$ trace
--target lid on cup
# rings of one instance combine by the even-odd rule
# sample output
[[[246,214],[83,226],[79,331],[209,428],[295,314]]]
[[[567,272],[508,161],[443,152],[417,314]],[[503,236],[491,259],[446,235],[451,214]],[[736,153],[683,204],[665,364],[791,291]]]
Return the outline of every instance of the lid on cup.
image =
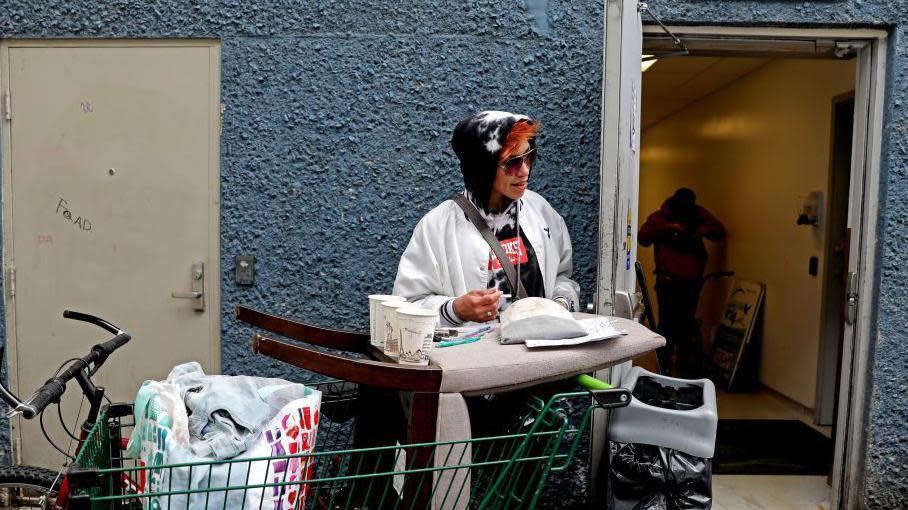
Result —
[[[397,300],[406,301],[406,299],[402,296],[391,295],[379,294],[375,294],[367,296],[371,300],[382,301],[393,300]]]
[[[403,307],[409,305],[413,305],[405,300],[397,300],[391,299],[393,300],[387,300],[380,302],[380,306],[391,308],[396,308]]]
[[[397,313],[404,315],[418,317],[437,317],[438,313],[434,310],[429,309],[420,307],[415,305],[413,306],[403,306],[397,309]]]

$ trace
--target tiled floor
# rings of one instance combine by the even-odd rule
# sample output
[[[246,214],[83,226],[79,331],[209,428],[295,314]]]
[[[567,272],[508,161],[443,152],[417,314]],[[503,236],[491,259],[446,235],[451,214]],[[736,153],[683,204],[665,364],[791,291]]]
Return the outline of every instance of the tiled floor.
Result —
[[[831,438],[831,427],[814,425],[811,411],[771,390],[763,389],[753,393],[729,393],[717,388],[717,403],[720,419],[763,419],[800,420],[827,436]]]
[[[829,491],[825,476],[778,476],[756,475],[715,475],[713,479],[713,508],[718,510],[785,509],[828,509]],[[800,419],[830,438],[832,428],[816,426],[812,422],[812,415],[808,410],[770,390],[762,390],[755,393],[737,394],[717,390],[718,407],[720,418],[731,419]]]
[[[722,475],[713,477],[713,510],[774,510],[829,509],[829,490],[824,476],[783,476],[761,475]]]

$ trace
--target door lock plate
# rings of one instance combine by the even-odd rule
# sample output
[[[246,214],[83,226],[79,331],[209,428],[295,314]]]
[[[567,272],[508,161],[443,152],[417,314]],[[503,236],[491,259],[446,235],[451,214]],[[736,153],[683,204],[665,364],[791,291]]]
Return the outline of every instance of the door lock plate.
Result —
[[[191,284],[191,291],[172,291],[172,298],[185,299],[189,299],[193,301],[193,309],[200,312],[205,311],[204,278],[204,263],[197,262],[192,265],[191,272],[192,277]]]

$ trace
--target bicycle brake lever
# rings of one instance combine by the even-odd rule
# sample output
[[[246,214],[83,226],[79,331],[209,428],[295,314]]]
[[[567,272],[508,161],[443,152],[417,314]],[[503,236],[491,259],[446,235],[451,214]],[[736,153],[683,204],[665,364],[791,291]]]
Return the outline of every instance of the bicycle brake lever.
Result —
[[[11,419],[17,415],[23,413],[22,405],[20,405],[13,409],[10,409],[5,415],[7,419]]]

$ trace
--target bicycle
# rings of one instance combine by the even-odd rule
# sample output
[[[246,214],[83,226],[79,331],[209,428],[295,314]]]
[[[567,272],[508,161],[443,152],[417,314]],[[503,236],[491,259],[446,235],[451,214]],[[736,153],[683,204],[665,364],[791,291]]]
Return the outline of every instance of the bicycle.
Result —
[[[47,469],[19,466],[4,468],[0,484],[12,508],[52,508],[57,510],[167,508],[259,508],[267,499],[290,497],[286,508],[320,510],[347,508],[431,508],[438,503],[443,508],[469,507],[490,510],[535,507],[549,474],[569,468],[595,409],[627,406],[631,396],[627,389],[612,389],[600,381],[581,379],[586,391],[557,394],[545,400],[530,395],[511,429],[500,435],[463,440],[358,448],[353,443],[358,413],[358,387],[343,381],[322,381],[308,385],[322,392],[321,416],[313,452],[267,457],[176,463],[152,463],[125,454],[126,440],[135,424],[132,404],[116,403],[104,404],[104,388],[92,385],[91,377],[114,351],[129,341],[130,335],[103,319],[75,312],[65,312],[64,317],[90,322],[117,334],[110,341],[95,345],[87,356],[73,359],[66,371],[59,371],[24,403],[3,385],[2,399],[27,420],[39,416],[47,406],[59,400],[68,382],[75,378],[92,405],[82,428],[74,459],[63,476]],[[151,485],[152,477],[164,476],[173,482],[175,472],[188,469],[192,480],[192,469],[227,472],[223,481],[200,486]],[[296,461],[308,466],[302,479],[289,480],[275,468]],[[577,398],[587,402],[578,416],[561,408]],[[262,480],[248,478],[254,467],[269,474]],[[412,498],[428,485],[429,501]],[[228,504],[230,494],[238,497],[242,505]],[[427,467],[422,461],[434,459]]]
[[[85,357],[68,359],[28,400],[22,401],[0,380],[0,398],[13,409],[7,416],[11,418],[17,414],[26,419],[40,418],[43,432],[43,412],[51,403],[58,403],[66,388],[68,382],[74,379],[78,382],[83,395],[89,402],[89,412],[80,429],[80,434],[77,438],[67,431],[77,442],[76,450],[70,455],[55,445],[45,431],[45,436],[52,445],[64,454],[74,458],[96,424],[106,397],[104,387],[95,386],[91,379],[98,371],[112,353],[130,341],[131,335],[108,321],[92,315],[68,310],[63,313],[64,318],[93,324],[115,335],[108,341],[95,345]],[[0,468],[0,508],[66,508],[69,495],[69,483],[62,473],[34,466],[5,466]],[[0,346],[0,360],[5,350]],[[68,362],[72,362],[66,370],[61,371]]]

